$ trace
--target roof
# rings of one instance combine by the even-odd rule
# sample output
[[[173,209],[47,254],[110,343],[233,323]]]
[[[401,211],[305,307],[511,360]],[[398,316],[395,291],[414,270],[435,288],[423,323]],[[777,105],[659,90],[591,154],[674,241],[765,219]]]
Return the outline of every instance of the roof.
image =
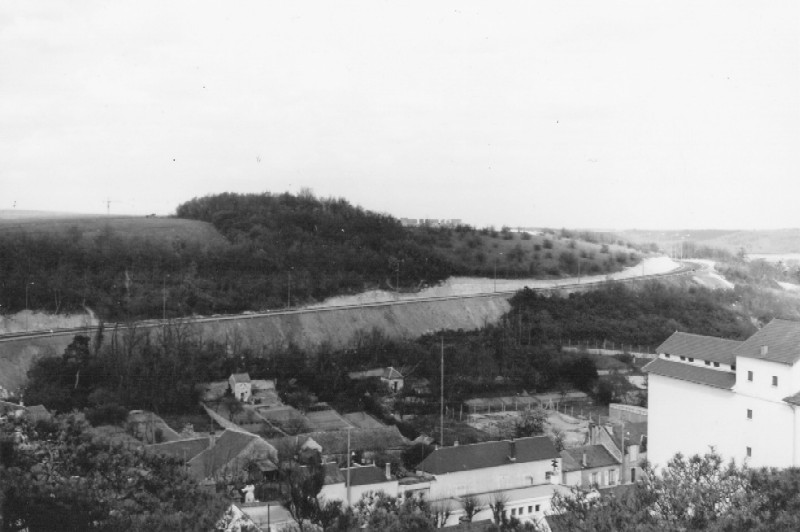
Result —
[[[187,462],[208,448],[210,443],[208,437],[201,437],[190,439],[180,440],[164,443],[160,443],[147,446],[147,449],[157,453],[174,457]]]
[[[418,470],[433,474],[442,474],[493,467],[515,463],[524,463],[561,457],[552,442],[547,436],[520,439],[478,443],[474,444],[440,448],[436,450],[427,457],[417,466]]]
[[[350,429],[350,445],[351,451],[403,449],[408,443],[399,431],[396,426],[387,426],[382,428],[366,429]],[[303,435],[299,438],[311,438],[322,446],[324,455],[347,455],[347,430],[337,431],[314,432]],[[268,441],[278,448],[283,440],[296,441],[297,437],[292,436]]]
[[[387,479],[384,470],[373,465],[368,466],[358,466],[349,468],[350,472],[350,482],[351,486],[365,485],[383,483],[391,481],[393,479]],[[342,476],[346,479],[348,468],[342,468],[341,470]]]
[[[231,375],[231,377],[235,383],[250,383],[251,381],[250,377],[248,373],[235,373]]]
[[[380,428],[386,425],[365,412],[352,412],[341,416],[352,425],[358,428]]]
[[[217,439],[213,446],[198,454],[189,461],[193,471],[199,474],[199,476],[206,477],[213,475],[233,460],[239,458],[252,442],[263,442],[264,451],[268,451],[269,444],[256,435],[245,432],[230,430],[225,430]],[[276,453],[273,447],[272,451]]]
[[[731,372],[717,370],[708,368],[679,362],[675,362],[662,359],[655,359],[642,369],[645,372],[718,388],[723,389],[732,389],[735,383],[735,374]]]
[[[396,369],[390,366],[391,367],[377,368],[367,370],[350,372],[348,375],[351,379],[362,379],[374,377],[386,379],[402,379],[403,375]]]
[[[608,450],[602,445],[596,444],[570,448],[561,451],[562,463],[562,469],[566,472],[603,467],[613,466],[617,466],[621,463],[612,456]],[[582,460],[585,452],[587,464],[585,468],[582,465]]]
[[[682,356],[728,364],[735,364],[734,349],[741,345],[742,341],[731,340],[676,331],[656,349],[656,353],[664,353],[676,356]]]
[[[797,406],[800,406],[800,392],[798,392],[791,396],[788,396],[782,400],[786,402]]]
[[[761,359],[791,365],[800,360],[800,322],[778,319],[774,319],[742,343],[733,353],[738,356]],[[762,346],[766,346],[766,354],[762,355]]]

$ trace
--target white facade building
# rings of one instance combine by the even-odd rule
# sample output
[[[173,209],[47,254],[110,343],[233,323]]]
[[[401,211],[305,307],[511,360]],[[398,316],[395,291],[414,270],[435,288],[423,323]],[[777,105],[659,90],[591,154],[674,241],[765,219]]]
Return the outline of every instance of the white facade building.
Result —
[[[648,458],[655,467],[663,467],[678,451],[686,456],[707,453],[712,445],[723,457],[753,466],[791,467],[800,465],[800,384],[800,322],[775,319],[743,342],[676,332],[657,349],[658,357],[644,368],[649,374]]]

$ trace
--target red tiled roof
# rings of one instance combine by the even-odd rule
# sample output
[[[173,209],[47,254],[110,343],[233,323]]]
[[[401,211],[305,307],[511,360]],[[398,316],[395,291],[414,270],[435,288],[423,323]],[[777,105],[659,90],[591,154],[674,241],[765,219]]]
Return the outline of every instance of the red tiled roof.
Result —
[[[741,344],[733,353],[738,356],[761,359],[791,365],[800,360],[800,322],[778,319],[774,319]],[[766,346],[766,354],[762,355],[762,346]]]
[[[552,442],[547,436],[538,437],[522,438],[511,441],[486,442],[459,446],[441,448],[433,452],[418,465],[416,469],[432,474],[440,474],[493,467],[515,463],[524,463],[561,457]]]
[[[674,356],[682,356],[728,364],[735,364],[735,358],[733,351],[743,343],[741,341],[731,340],[676,331],[655,350],[658,354],[664,353]]]
[[[730,372],[706,368],[685,363],[669,361],[662,359],[655,359],[642,369],[643,371],[680,380],[701,384],[723,389],[732,389],[735,383],[735,374]]]

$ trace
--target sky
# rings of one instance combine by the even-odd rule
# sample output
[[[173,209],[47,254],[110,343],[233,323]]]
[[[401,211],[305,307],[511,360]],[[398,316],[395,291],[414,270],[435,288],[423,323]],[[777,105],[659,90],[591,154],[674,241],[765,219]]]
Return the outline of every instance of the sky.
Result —
[[[407,218],[458,218],[475,225],[616,229],[800,227],[800,3],[793,1],[551,1],[335,1],[270,2],[6,0],[0,4],[0,208],[119,214],[172,214],[184,200],[225,191],[251,193],[311,190],[319,197],[342,197],[367,209]]]

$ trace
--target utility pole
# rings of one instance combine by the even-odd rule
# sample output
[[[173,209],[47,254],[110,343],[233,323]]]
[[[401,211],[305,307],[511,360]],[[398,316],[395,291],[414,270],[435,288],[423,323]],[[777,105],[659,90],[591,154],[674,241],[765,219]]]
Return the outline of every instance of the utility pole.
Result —
[[[347,463],[346,486],[347,491],[346,496],[347,502],[347,506],[350,507],[351,503],[351,480],[350,476],[351,472],[351,436],[350,429],[348,426],[347,433]]]
[[[288,309],[291,305],[291,269],[289,269],[288,272],[287,296],[287,307]]]
[[[444,361],[443,338],[443,334],[440,338],[441,342],[440,353],[441,358],[440,363],[440,433],[440,443],[444,448],[444,425],[443,427],[444,421]]]
[[[165,325],[166,321],[166,286],[165,282],[166,276],[162,277],[162,320]]]
[[[36,284],[33,282],[26,282],[25,289],[25,308],[26,312],[25,317],[25,325],[26,333],[29,329],[29,317],[28,313],[29,301],[29,286]]]

